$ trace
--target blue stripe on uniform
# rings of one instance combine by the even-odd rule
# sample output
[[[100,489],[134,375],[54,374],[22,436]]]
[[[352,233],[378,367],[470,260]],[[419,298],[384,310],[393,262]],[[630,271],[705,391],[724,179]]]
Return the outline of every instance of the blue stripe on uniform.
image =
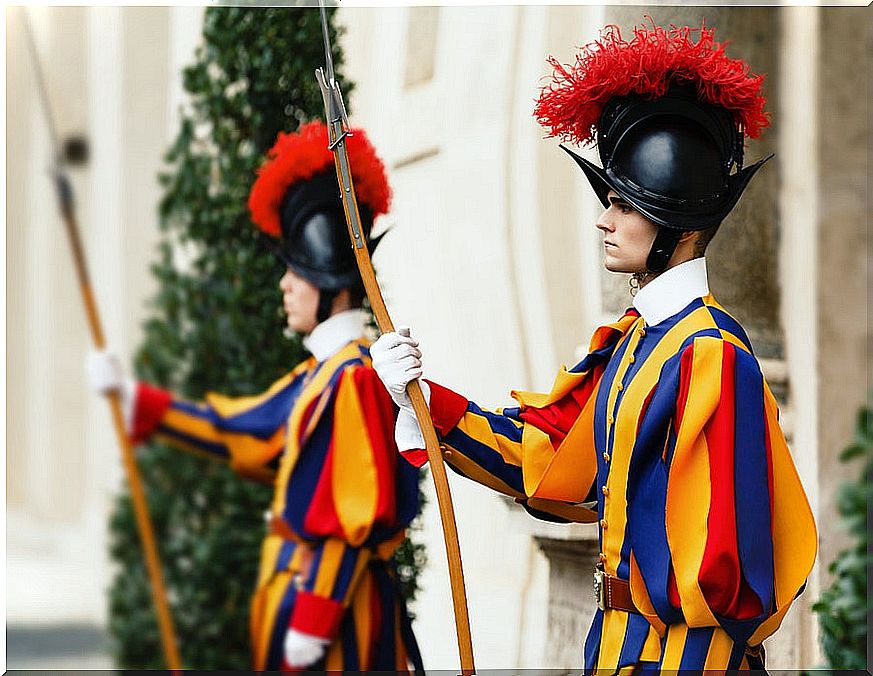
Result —
[[[292,579],[290,577],[272,625],[266,667],[266,671],[279,671],[284,661],[284,642],[296,598],[296,589]]]
[[[736,352],[735,371],[735,443],[734,468],[736,523],[740,564],[744,576],[761,601],[764,612],[769,612],[774,591],[773,586],[774,571],[771,530],[770,501],[766,441],[763,378],[754,357],[730,346]]]
[[[506,416],[483,410],[478,405],[471,401],[468,404],[467,412],[485,418],[492,432],[506,438],[513,443],[521,443],[523,427],[517,425],[510,419]]]
[[[624,640],[619,657],[618,666],[620,668],[638,663],[645,642],[651,626],[644,616],[634,613],[629,613],[627,626]]]
[[[331,392],[329,402],[306,445],[302,449],[286,486],[286,504],[283,516],[291,525],[294,531],[302,536],[307,537],[304,525],[314,492],[323,471],[326,456],[332,439],[335,392]]]
[[[455,427],[443,438],[446,443],[468,457],[476,464],[514,489],[519,492],[524,492],[522,469],[518,466],[507,463],[497,451],[471,437]]]
[[[684,670],[702,670],[705,664],[714,631],[714,627],[704,627],[700,628],[688,628],[682,655],[679,667],[680,673]]]
[[[184,433],[175,428],[164,425],[159,425],[156,431],[156,433],[195,447],[200,450],[216,457],[225,459],[229,457],[229,453],[227,447],[223,444],[204,441],[202,438]]]

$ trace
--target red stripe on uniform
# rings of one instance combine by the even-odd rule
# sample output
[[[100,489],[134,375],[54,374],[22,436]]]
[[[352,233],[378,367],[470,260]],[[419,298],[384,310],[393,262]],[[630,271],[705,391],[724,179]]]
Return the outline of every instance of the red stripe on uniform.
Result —
[[[326,452],[324,463],[304,520],[304,530],[313,537],[320,537],[336,536],[343,533],[335,508],[332,483],[333,472],[332,467],[334,454],[333,449],[333,442],[332,440]]]
[[[710,485],[711,498],[707,526],[707,541],[698,577],[701,590],[713,612],[728,616],[737,606],[740,583],[740,568],[737,542],[734,465],[735,432],[735,386],[734,377],[735,355],[733,344],[723,343],[721,382],[721,397],[718,405],[704,428],[709,457]]]

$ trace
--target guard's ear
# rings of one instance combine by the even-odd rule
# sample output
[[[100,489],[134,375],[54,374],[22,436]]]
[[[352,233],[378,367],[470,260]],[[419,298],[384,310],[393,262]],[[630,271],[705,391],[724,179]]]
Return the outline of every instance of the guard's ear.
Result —
[[[701,231],[687,231],[683,232],[678,241],[681,243],[687,242],[693,238],[699,237]]]

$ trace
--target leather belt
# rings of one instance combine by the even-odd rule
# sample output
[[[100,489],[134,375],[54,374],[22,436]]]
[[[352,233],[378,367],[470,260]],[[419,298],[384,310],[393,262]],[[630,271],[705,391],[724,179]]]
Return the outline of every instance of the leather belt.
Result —
[[[595,565],[594,578],[594,590],[595,598],[598,608],[602,610],[614,609],[639,614],[639,610],[635,606],[632,598],[628,581],[607,574],[603,568],[602,562]]]
[[[264,516],[268,526],[268,532],[273,535],[277,535],[287,540],[300,541],[292,531],[285,520],[280,517],[276,516],[269,512],[266,512]]]

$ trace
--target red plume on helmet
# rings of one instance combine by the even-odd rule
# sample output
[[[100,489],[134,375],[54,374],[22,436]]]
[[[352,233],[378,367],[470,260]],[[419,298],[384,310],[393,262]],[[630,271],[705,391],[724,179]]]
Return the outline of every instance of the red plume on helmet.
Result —
[[[554,70],[551,81],[541,89],[534,113],[538,122],[549,130],[549,135],[580,145],[590,145],[596,140],[596,126],[604,106],[612,97],[635,94],[657,98],[664,95],[671,83],[694,85],[701,101],[727,109],[748,138],[756,138],[769,123],[768,114],[764,112],[765,98],[760,91],[764,75],[750,75],[748,65],[742,59],[731,59],[725,53],[726,43],[715,43],[713,29],[672,26],[668,30],[658,26],[635,26],[633,39],[625,42],[618,26],[610,25],[601,32],[600,39],[583,47],[572,66],[561,65],[553,56],[548,59]]]
[[[267,159],[258,171],[258,176],[251,189],[248,204],[253,222],[264,232],[275,237],[282,236],[279,209],[288,188],[299,182],[309,180],[315,175],[334,165],[334,156],[328,148],[328,130],[324,123],[316,121],[301,126],[297,132],[285,134],[280,132],[274,145],[268,152]],[[346,140],[356,194],[359,202],[369,207],[374,218],[388,211],[391,195],[384,165],[363,130],[354,128]]]

